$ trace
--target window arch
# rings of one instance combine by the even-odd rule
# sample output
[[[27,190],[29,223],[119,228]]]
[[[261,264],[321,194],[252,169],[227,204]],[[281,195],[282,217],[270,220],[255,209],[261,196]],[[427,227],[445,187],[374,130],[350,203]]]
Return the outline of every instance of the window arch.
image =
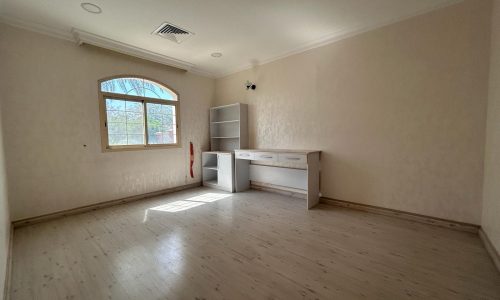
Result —
[[[103,79],[99,81],[99,100],[101,115],[102,143],[104,150],[114,150],[147,149],[165,147],[179,147],[179,98],[177,93],[166,85],[151,79],[139,76],[118,76]]]
[[[101,92],[121,94],[159,99],[177,101],[177,94],[167,87],[155,81],[139,77],[115,77],[101,82],[100,86]]]

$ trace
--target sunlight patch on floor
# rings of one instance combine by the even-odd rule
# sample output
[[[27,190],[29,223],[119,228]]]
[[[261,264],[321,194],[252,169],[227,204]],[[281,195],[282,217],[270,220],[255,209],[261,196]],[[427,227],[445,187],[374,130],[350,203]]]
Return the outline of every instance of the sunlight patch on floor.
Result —
[[[151,210],[158,211],[171,212],[175,212],[182,211],[205,204],[206,203],[200,202],[194,202],[182,200],[181,200],[155,207],[149,209]]]
[[[206,202],[204,203],[214,202],[231,196],[231,194],[210,193],[209,193],[205,193],[207,194],[204,194],[193,197],[187,199],[185,199],[189,201]]]
[[[173,213],[183,211],[206,204],[214,202],[231,196],[231,194],[211,193],[207,193],[199,195],[184,200],[180,200],[169,203],[146,209],[143,221],[143,223],[147,222],[148,216],[150,210],[154,211],[171,212]]]

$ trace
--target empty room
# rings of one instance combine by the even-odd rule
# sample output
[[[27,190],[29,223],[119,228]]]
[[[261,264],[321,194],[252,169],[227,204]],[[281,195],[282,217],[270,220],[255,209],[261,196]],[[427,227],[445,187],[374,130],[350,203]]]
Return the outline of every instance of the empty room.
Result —
[[[0,0],[0,298],[16,300],[101,299],[181,300],[238,299],[500,299],[500,0],[110,0]]]

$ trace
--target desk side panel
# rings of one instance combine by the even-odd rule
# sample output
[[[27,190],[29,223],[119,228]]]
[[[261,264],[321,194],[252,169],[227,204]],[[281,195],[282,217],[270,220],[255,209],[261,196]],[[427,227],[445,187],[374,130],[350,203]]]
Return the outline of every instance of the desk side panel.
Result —
[[[237,192],[241,192],[249,189],[250,187],[249,170],[250,160],[242,159],[235,159],[235,191]]]
[[[320,183],[320,157],[318,152],[314,153],[309,153],[307,159],[308,163],[307,166],[307,189],[308,193],[307,197],[308,207],[309,209],[315,206],[319,203]]]

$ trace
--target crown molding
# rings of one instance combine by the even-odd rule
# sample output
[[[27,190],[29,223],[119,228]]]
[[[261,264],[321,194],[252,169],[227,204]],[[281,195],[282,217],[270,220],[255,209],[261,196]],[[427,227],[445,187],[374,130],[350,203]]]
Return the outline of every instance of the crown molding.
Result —
[[[32,22],[28,22],[6,15],[0,15],[0,22],[11,26],[30,31],[60,39],[68,41],[74,41],[73,37],[72,37],[71,33],[66,31],[57,29],[40,24]]]
[[[369,26],[354,28],[347,30],[342,30],[308,43],[303,44],[296,48],[252,64],[245,64],[226,72],[213,73],[203,69],[197,68],[194,64],[167,56],[141,48],[133,46],[77,29],[72,29],[71,32],[53,28],[43,25],[25,21],[6,15],[0,15],[0,23],[4,23],[16,27],[61,39],[74,42],[76,38],[77,44],[88,44],[136,57],[181,69],[197,75],[212,78],[221,78],[259,66],[310,50],[331,44],[354,36],[421,15],[449,6],[463,2],[465,0],[450,0],[443,3],[434,5],[430,7],[405,16],[382,21]]]
[[[136,57],[174,67],[187,71],[193,69],[194,65],[188,62],[180,60],[153,52],[148,50],[120,42],[101,36],[97,35],[75,28],[70,31],[78,45],[87,44],[110,50],[124,54]]]
[[[67,41],[74,42],[76,41],[78,45],[87,44],[121,53],[173,67],[198,75],[211,78],[215,78],[214,74],[208,71],[198,68],[193,64],[144,49],[123,43],[74,28],[70,31],[61,30],[33,22],[28,22],[6,15],[0,15],[0,22],[14,27],[34,32]]]
[[[197,75],[214,79],[216,78],[216,75],[213,73],[209,71],[202,69],[198,68],[195,66],[189,70],[189,74],[190,73]]]
[[[450,0],[443,3],[437,4],[422,10],[417,11],[411,14],[375,23],[369,26],[359,27],[351,29],[338,31],[311,42],[306,43],[292,50],[285,52],[273,57],[251,64],[246,64],[227,72],[216,73],[216,79],[218,79],[259,66],[291,56],[298,54],[317,48],[338,42],[345,39],[384,27],[393,24],[401,22],[412,18],[421,15],[443,8],[463,2],[465,0]]]
[[[110,50],[116,52],[135,57],[183,70],[193,74],[211,78],[215,78],[212,73],[202,69],[197,68],[194,64],[167,56],[141,48],[104,37],[82,30],[76,28],[72,28],[71,33],[78,45],[82,45],[86,44]]]

